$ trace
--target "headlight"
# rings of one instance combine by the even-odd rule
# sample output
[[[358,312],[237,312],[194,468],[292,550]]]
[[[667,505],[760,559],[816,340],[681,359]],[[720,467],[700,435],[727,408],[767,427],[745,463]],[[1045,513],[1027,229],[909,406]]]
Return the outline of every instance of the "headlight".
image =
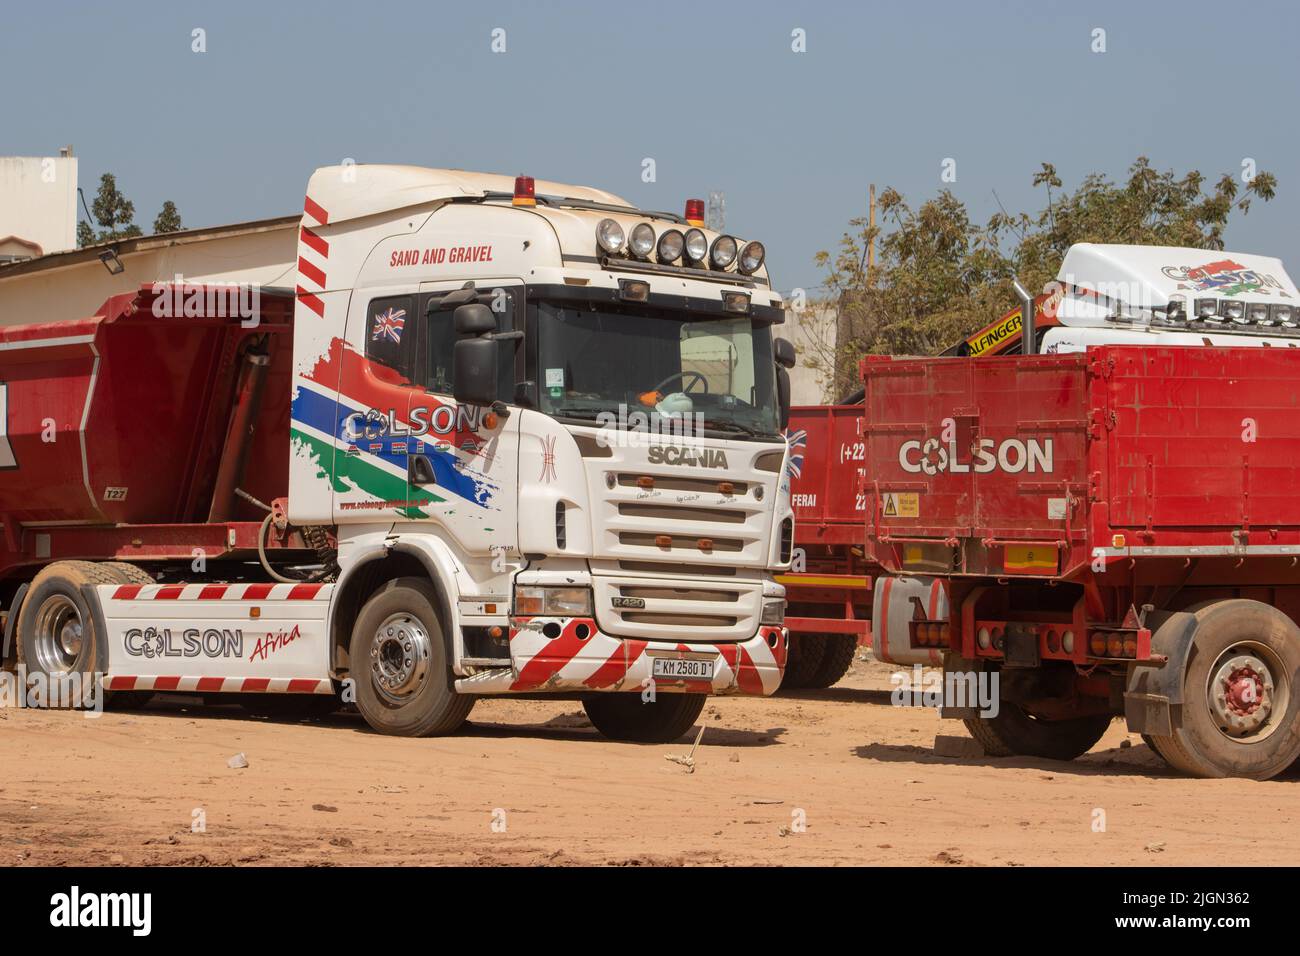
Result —
[[[588,617],[592,615],[592,591],[586,587],[562,587],[523,585],[516,587],[514,611],[516,616],[535,616]]]
[[[780,598],[764,600],[761,618],[761,624],[765,626],[780,626],[784,624],[786,601]]]
[[[1241,300],[1225,299],[1220,302],[1222,317],[1234,323],[1243,324],[1245,321],[1245,303]]]
[[[1246,308],[1246,318],[1250,323],[1267,325],[1272,323],[1269,311],[1269,307],[1267,303],[1249,303]]]
[[[713,267],[720,270],[725,270],[736,260],[738,245],[734,237],[724,235],[716,238],[713,243],[710,254],[710,260]]]
[[[671,263],[681,258],[684,245],[684,238],[681,232],[673,228],[664,232],[658,240],[657,249],[658,258],[663,263]]]
[[[1203,320],[1213,318],[1218,315],[1218,300],[1211,298],[1197,298],[1194,303],[1195,313],[1195,318]]]
[[[1289,328],[1293,328],[1297,327],[1297,311],[1296,307],[1289,304],[1284,304],[1278,303],[1270,306],[1270,315],[1272,320],[1278,324]]]
[[[629,244],[629,248],[633,256],[639,259],[648,260],[653,251],[655,244],[655,237],[653,227],[647,223],[639,223],[631,229]]]
[[[1167,321],[1174,322],[1185,322],[1187,318],[1187,306],[1185,298],[1181,296],[1170,296],[1165,314]]]
[[[598,244],[606,253],[615,254],[623,249],[625,238],[625,234],[621,225],[613,219],[606,218],[599,222],[596,229],[596,235]]]
[[[686,258],[693,263],[703,263],[708,251],[708,243],[707,238],[701,230],[693,228],[685,232],[684,245]]]
[[[755,272],[762,266],[765,256],[765,249],[762,243],[755,241],[751,241],[744,246],[740,253],[739,264],[739,270],[745,274],[751,274]]]

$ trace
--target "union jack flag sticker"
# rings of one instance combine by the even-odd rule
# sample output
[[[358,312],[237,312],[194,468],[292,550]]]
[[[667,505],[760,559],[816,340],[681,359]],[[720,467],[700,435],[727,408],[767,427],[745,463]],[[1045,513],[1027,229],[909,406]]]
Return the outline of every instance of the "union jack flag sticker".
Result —
[[[386,311],[375,316],[372,333],[372,340],[378,341],[388,338],[395,344],[399,344],[405,321],[405,310],[391,308]]]
[[[796,479],[800,478],[806,449],[807,433],[805,429],[800,429],[793,431],[787,431],[786,438],[790,452],[789,456],[788,471],[791,478]]]

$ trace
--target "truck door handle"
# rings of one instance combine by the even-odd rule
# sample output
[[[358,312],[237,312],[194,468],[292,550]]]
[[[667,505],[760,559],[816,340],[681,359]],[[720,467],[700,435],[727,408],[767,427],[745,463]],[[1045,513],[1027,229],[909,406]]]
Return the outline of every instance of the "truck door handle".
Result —
[[[417,485],[436,484],[436,477],[432,463],[428,456],[424,454],[415,453],[408,455],[408,483]]]

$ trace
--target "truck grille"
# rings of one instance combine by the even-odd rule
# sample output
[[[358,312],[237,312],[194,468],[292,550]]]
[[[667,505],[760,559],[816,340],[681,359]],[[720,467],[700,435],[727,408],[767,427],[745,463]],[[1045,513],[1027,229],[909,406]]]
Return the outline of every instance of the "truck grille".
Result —
[[[612,474],[597,535],[597,553],[623,560],[668,561],[675,563],[707,563],[712,555],[725,555],[728,565],[763,566],[766,562],[768,542],[765,518],[769,503],[754,496],[754,482],[669,475],[619,472]]]
[[[762,606],[761,585],[720,583],[692,587],[645,580],[624,580],[601,576],[595,579],[596,618],[602,631],[614,635],[689,642],[706,640],[727,642],[748,639],[757,629]]]

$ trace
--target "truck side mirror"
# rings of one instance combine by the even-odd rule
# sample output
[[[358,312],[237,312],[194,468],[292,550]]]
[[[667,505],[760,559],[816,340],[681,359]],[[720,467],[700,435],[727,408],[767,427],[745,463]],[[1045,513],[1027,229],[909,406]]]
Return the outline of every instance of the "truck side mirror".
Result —
[[[498,400],[498,346],[492,335],[496,330],[496,318],[488,307],[480,303],[469,303],[457,307],[453,313],[453,322],[459,338],[453,345],[453,395],[458,403],[476,406],[490,406]]]
[[[791,386],[788,369],[795,367],[796,353],[793,345],[786,339],[776,338],[773,343],[776,374],[777,395],[781,429],[785,429],[789,422],[791,403]]]
[[[481,303],[468,303],[457,307],[453,313],[453,319],[455,330],[458,335],[479,336],[496,331],[497,325],[495,316],[487,306]]]
[[[787,340],[780,338],[776,338],[773,343],[775,360],[778,365],[786,369],[794,368],[796,360],[796,354],[794,346]]]
[[[776,383],[780,425],[783,430],[788,426],[791,412],[791,387],[789,374],[786,368],[782,366],[776,366]]]

